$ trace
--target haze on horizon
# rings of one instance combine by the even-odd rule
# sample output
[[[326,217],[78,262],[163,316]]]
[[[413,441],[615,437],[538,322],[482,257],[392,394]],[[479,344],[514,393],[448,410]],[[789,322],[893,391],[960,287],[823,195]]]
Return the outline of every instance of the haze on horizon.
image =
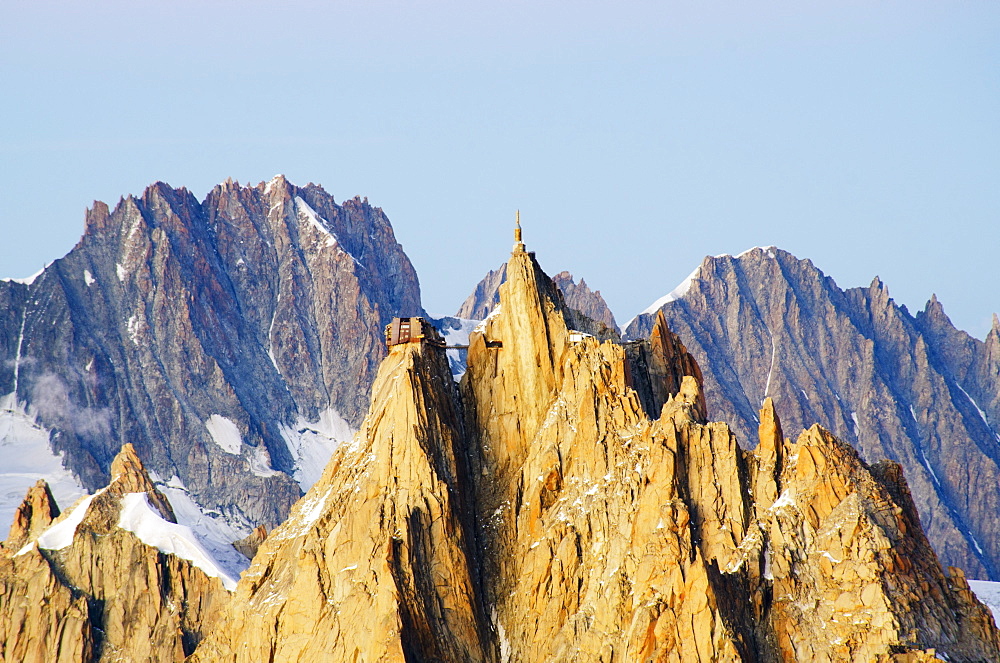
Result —
[[[768,2],[750,7],[722,2],[516,2],[474,6],[456,2],[265,2],[33,3],[15,0],[0,27],[0,70],[7,102],[0,137],[0,276],[24,277],[64,254],[80,239],[84,209],[96,198],[111,203],[158,180],[191,189],[199,198],[228,176],[252,184],[283,172],[294,183],[320,182],[340,199],[361,195],[385,210],[420,276],[426,309],[451,315],[483,274],[506,259],[514,210],[520,207],[527,242],[551,274],[566,268],[603,293],[621,323],[673,288],[706,256],[772,244],[811,260],[844,287],[867,285],[877,273],[895,298],[915,312],[935,292],[956,325],[982,339],[1000,305],[1000,186],[1000,4],[981,2]]]

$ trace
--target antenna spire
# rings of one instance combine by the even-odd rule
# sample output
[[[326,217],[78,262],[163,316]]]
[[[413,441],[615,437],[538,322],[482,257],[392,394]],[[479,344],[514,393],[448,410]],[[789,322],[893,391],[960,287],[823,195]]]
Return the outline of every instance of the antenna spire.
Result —
[[[524,252],[525,248],[522,239],[522,232],[520,222],[520,213],[517,209],[515,219],[515,224],[514,235],[515,243],[513,248],[514,252]]]

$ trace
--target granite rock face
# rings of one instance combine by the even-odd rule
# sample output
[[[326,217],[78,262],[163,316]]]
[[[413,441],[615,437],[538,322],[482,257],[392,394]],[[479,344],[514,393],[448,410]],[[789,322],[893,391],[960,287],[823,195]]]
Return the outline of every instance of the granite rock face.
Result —
[[[627,344],[579,333],[579,313],[568,308],[560,291],[518,242],[500,290],[500,310],[471,333],[465,374],[456,390],[442,348],[427,342],[394,346],[378,372],[369,413],[354,443],[337,449],[323,476],[263,544],[221,619],[188,662],[317,660],[346,661],[930,661],[940,654],[955,662],[1000,659],[1000,637],[989,611],[973,597],[960,572],[945,573],[923,534],[898,464],[867,465],[852,448],[817,426],[787,441],[771,401],[763,403],[755,451],[746,451],[726,424],[708,421],[697,365],[661,316],[653,338]]]
[[[974,339],[951,324],[935,297],[915,316],[893,302],[885,285],[876,278],[869,287],[843,290],[808,261],[774,248],[755,249],[738,256],[709,257],[657,312],[640,315],[627,326],[626,337],[648,336],[660,312],[704,369],[705,393],[712,415],[729,423],[742,441],[750,440],[758,425],[757,406],[771,396],[789,430],[809,428],[816,422],[856,448],[866,461],[893,460],[901,465],[925,531],[943,561],[978,578],[1000,579],[1000,439],[1000,323],[995,322],[985,341]]]
[[[257,524],[273,527],[284,520],[290,506],[319,474],[337,439],[348,439],[366,412],[369,388],[384,352],[380,330],[393,316],[421,314],[418,280],[382,211],[357,198],[339,204],[319,186],[296,187],[280,176],[253,187],[226,181],[199,203],[190,192],[157,182],[138,197],[125,198],[112,210],[99,201],[87,214],[85,235],[71,253],[49,265],[31,284],[0,281],[0,393],[10,394],[52,433],[51,444],[91,492],[108,482],[111,461],[122,444],[131,441],[150,470],[164,482],[176,476],[196,502],[249,532]]]
[[[567,270],[550,277],[562,293],[566,306],[581,313],[589,319],[602,323],[609,329],[620,334],[620,330],[610,309],[599,291],[592,291],[582,278],[578,284]],[[499,287],[507,279],[507,264],[505,263],[496,270],[491,270],[475,288],[457,312],[455,317],[465,319],[482,320],[499,304]]]
[[[55,508],[44,482],[31,489],[19,513],[30,519],[10,535],[0,552],[0,660],[12,662],[51,662],[142,661],[175,662],[192,652],[229,597],[219,577],[209,576],[200,565],[145,542],[159,538],[162,544],[198,546],[192,534],[177,531],[170,503],[154,486],[131,446],[126,445],[114,462],[112,483],[94,495],[86,497],[53,521],[51,516]],[[155,535],[167,530],[174,538]],[[189,557],[193,548],[181,552]]]

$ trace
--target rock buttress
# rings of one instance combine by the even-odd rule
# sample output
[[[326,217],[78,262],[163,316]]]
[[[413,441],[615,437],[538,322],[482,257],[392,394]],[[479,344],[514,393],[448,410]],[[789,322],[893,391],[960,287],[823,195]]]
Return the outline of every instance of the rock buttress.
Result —
[[[516,250],[507,265],[507,281],[501,288],[500,308],[470,340],[468,369],[462,387],[473,437],[477,510],[486,595],[504,661],[741,660],[741,652],[752,652],[719,612],[710,570],[691,535],[691,516],[680,481],[678,439],[650,422],[636,393],[627,386],[628,362],[622,346],[571,333],[565,321],[573,317],[531,254]]]
[[[470,544],[471,502],[462,495],[468,481],[461,416],[444,351],[427,344],[397,345],[380,367],[371,408],[354,443],[338,448],[319,482],[294,506],[290,518],[265,539],[218,627],[191,658],[191,662],[248,661],[495,661],[478,589]]]

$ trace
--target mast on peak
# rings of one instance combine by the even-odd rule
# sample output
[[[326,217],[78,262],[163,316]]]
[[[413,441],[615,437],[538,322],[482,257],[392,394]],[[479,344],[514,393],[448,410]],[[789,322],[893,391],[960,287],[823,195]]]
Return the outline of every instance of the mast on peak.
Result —
[[[518,209],[516,212],[516,222],[514,234],[515,243],[513,249],[513,253],[525,252],[525,246],[522,240],[522,232],[520,222],[520,214]]]

